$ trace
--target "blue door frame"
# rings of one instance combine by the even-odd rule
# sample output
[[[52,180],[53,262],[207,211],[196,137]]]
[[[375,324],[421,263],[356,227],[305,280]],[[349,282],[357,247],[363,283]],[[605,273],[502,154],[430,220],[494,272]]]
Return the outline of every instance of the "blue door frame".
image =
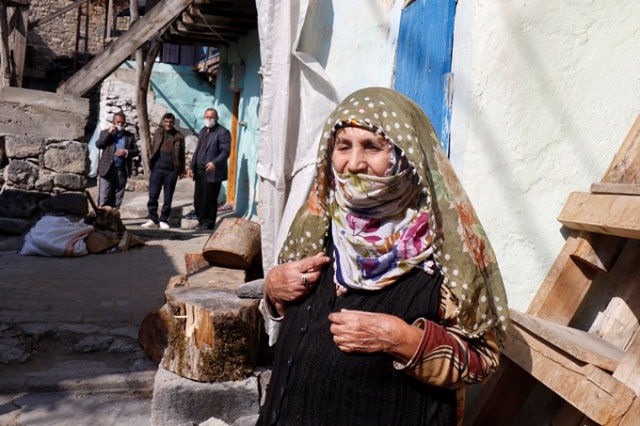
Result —
[[[408,96],[418,104],[430,118],[446,153],[449,153],[451,98],[450,90],[454,19],[457,0],[417,0],[402,11],[396,60],[395,79],[395,90]]]

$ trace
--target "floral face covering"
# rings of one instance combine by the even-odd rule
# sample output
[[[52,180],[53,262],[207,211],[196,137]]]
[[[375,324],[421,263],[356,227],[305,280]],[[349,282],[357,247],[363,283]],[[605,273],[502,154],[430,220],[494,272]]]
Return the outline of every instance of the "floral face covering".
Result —
[[[335,280],[339,295],[350,289],[377,290],[393,283],[401,276],[416,266],[432,272],[429,267],[434,264],[425,260],[434,252],[431,248],[432,242],[428,227],[428,212],[418,212],[415,208],[419,189],[414,171],[405,160],[400,162],[406,167],[397,174],[383,177],[360,174],[339,174],[333,169],[335,184],[334,199],[330,206],[330,213],[332,220],[332,234],[335,247]]]
[[[279,256],[280,263],[305,258],[324,250],[330,232],[337,249],[335,256],[337,284],[343,288],[376,289],[393,282],[403,273],[415,267],[430,269],[428,261],[432,259],[444,276],[444,283],[457,299],[460,310],[458,318],[460,329],[468,338],[476,338],[495,328],[499,337],[504,338],[508,321],[508,311],[505,291],[494,253],[473,208],[445,154],[429,120],[420,107],[408,98],[392,90],[383,88],[369,88],[357,91],[347,97],[328,117],[319,145],[315,179],[307,203],[298,211]],[[381,134],[402,151],[390,175],[381,178],[359,175],[334,175],[331,163],[331,146],[337,129],[347,126],[356,126]],[[402,189],[410,191],[409,195],[397,196]]]

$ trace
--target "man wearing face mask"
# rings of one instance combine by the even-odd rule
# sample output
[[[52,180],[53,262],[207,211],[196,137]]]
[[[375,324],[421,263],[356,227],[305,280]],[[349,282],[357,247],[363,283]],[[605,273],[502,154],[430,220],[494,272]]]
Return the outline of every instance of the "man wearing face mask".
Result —
[[[101,149],[101,156],[98,164],[99,186],[99,193],[98,202],[99,206],[111,206],[119,209],[123,201],[126,184],[131,171],[131,159],[138,155],[139,151],[132,133],[124,129],[126,119],[123,113],[119,112],[114,114],[111,126],[107,129],[102,130],[96,143],[96,147]]]
[[[187,173],[189,177],[193,177],[195,182],[194,197],[194,205],[198,223],[194,230],[211,230],[215,227],[217,212],[217,200],[223,180],[227,180],[227,161],[230,154],[231,138],[229,130],[217,123],[218,115],[216,109],[210,108],[204,112],[204,126],[199,133],[197,146]]]

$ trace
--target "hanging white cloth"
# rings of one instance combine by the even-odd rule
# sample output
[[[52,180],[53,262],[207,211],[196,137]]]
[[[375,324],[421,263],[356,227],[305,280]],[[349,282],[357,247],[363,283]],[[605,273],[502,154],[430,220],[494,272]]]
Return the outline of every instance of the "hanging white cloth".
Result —
[[[320,64],[310,55],[297,50],[309,4],[308,0],[257,0],[263,84],[260,111],[260,144],[257,171],[261,179],[261,222],[263,266],[266,271],[274,265],[280,248],[295,214],[306,198],[312,182],[317,148],[323,123],[328,115],[339,101],[337,93]]]

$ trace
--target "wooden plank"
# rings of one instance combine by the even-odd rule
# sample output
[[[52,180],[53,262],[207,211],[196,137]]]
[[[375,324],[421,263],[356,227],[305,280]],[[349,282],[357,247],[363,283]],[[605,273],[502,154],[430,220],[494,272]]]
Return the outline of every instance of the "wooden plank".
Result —
[[[238,129],[238,120],[240,97],[240,93],[239,89],[237,91],[233,91],[234,97],[232,110],[231,131],[231,146],[230,155],[228,161],[228,177],[227,186],[226,203],[235,207],[236,201],[236,186],[237,180],[236,167],[237,163]]]
[[[90,0],[76,0],[76,1],[63,7],[55,12],[47,16],[29,23],[29,28],[33,29],[56,18],[85,3]]]
[[[615,423],[620,420],[627,411],[636,397],[635,393],[621,382],[602,370],[590,364],[585,364],[556,350],[537,338],[526,330],[520,328],[515,324],[508,328],[508,341],[503,353],[523,368],[539,381],[593,420],[601,424]]]
[[[560,325],[513,310],[509,310],[509,315],[512,321],[531,332],[538,338],[566,352],[577,359],[604,369],[610,372],[615,371],[625,355],[622,349],[593,334],[573,328]]]
[[[618,426],[638,426],[638,419],[640,419],[640,398],[637,397],[634,401],[631,407],[624,416],[621,422],[614,425]]]
[[[640,197],[627,195],[595,194],[580,192],[572,192],[558,218],[561,223],[571,229],[629,238],[640,239]]]
[[[144,17],[132,24],[130,28],[106,49],[99,54],[58,88],[57,92],[79,96],[83,95],[107,76],[121,64],[137,49],[145,42],[155,36],[181,13],[194,0],[163,0],[151,9]]]
[[[618,151],[615,155],[610,165],[601,181],[603,183],[629,183],[640,184],[640,116],[639,114]]]
[[[562,250],[556,259],[529,307],[527,313],[546,319],[562,325],[567,325],[574,315],[598,272],[580,262],[576,262],[570,257],[578,248],[581,243],[581,233],[574,232],[568,238]]]
[[[591,193],[615,194],[640,195],[640,184],[618,183],[592,183],[590,190]]]
[[[613,377],[621,381],[634,390],[636,394],[640,394],[640,331],[636,330],[636,332],[628,347],[623,360],[618,368],[614,372]]]
[[[7,10],[4,3],[0,3],[0,87],[7,86],[11,86],[12,68],[10,62],[10,55],[8,38],[9,34],[7,19]]]
[[[181,20],[186,24],[188,24],[226,28],[231,28],[235,29],[239,28],[243,28],[247,31],[257,28],[257,18],[255,13],[245,17],[235,14],[232,16],[208,15],[203,15],[196,9],[191,8],[181,16]]]
[[[621,294],[633,315],[633,317],[628,319],[627,327],[636,327],[635,332],[631,340],[626,347],[626,354],[621,364],[614,373],[614,377],[620,380],[635,390],[636,393],[640,395],[640,331],[637,327],[640,316],[640,251],[637,251],[635,257],[631,260],[632,266],[625,270],[626,275],[621,278],[625,284],[624,290]]]
[[[600,234],[590,233],[584,233],[579,237],[577,237],[579,243],[574,252],[570,255],[573,260],[577,260],[583,262],[599,272],[609,272],[618,258],[628,240],[625,238],[613,237]]]
[[[640,326],[639,322],[634,313],[623,299],[619,297],[613,297],[604,312],[600,312],[588,331],[597,335],[618,347],[624,349],[628,347],[629,343]]]
[[[24,70],[26,54],[28,25],[29,6],[14,7],[8,9],[9,35],[9,50],[12,56],[16,83],[16,87],[23,87]]]

